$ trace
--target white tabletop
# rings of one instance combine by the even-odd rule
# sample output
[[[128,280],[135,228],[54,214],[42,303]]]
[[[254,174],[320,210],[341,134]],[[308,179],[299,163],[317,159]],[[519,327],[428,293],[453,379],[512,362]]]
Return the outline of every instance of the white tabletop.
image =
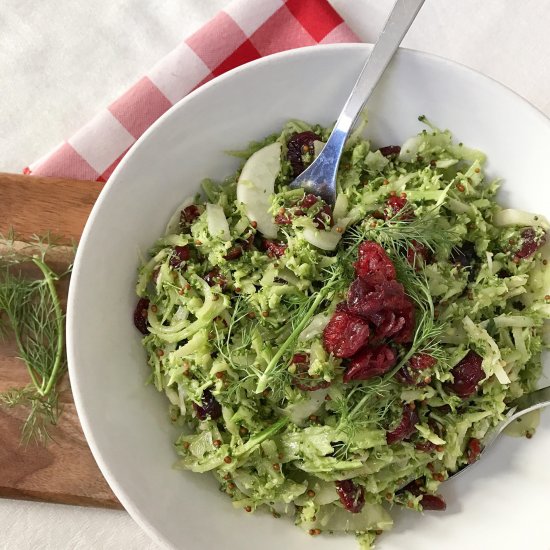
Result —
[[[3,0],[0,17],[0,171],[17,172],[74,132],[102,107],[111,102],[160,58],[225,5],[228,0],[128,0],[124,2],[72,0]],[[534,0],[428,0],[402,45],[444,56],[476,69],[507,85],[550,116],[550,65],[547,61],[550,50],[550,4]],[[36,550],[91,549],[111,550],[156,549],[125,512],[0,500],[0,549]],[[331,0],[356,33],[367,42],[375,41],[394,0]],[[250,0],[251,9],[262,0]]]

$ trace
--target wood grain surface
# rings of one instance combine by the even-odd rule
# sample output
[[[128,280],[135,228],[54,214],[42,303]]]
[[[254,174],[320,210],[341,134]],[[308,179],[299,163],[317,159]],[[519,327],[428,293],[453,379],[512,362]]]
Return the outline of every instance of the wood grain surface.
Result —
[[[0,406],[0,497],[20,498],[60,503],[120,508],[120,504],[102,476],[85,441],[72,398],[68,377],[66,374],[60,382],[60,398],[62,413],[59,423],[51,432],[53,441],[45,447],[31,442],[27,447],[21,443],[21,428],[27,412],[23,409],[7,409]],[[97,182],[64,180],[5,174],[0,173],[0,234],[5,234],[12,228],[18,239],[23,241],[35,235],[44,235],[50,231],[61,242],[68,244],[77,243],[90,211],[103,185]],[[18,357],[15,343],[10,339],[0,342],[0,392],[15,387],[24,386],[30,381],[25,366]],[[48,259],[53,269],[61,271],[72,259],[72,247],[61,247]],[[64,304],[66,300],[68,281],[64,281],[58,288]]]

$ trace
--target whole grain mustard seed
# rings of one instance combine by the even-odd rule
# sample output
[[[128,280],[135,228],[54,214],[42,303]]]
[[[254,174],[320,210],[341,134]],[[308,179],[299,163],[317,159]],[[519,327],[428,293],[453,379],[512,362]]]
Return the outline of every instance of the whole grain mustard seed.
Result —
[[[261,315],[265,318],[267,318],[269,316],[269,312],[267,311],[262,311]]]
[[[162,349],[158,349],[157,351],[156,349],[156,353],[158,357],[160,357],[164,356],[164,351]]]
[[[230,464],[232,462],[232,458],[230,456],[226,456],[224,459],[224,461],[226,464]]]
[[[315,497],[316,494],[315,491],[314,491],[310,489],[310,490],[307,491],[307,496],[311,498]]]
[[[460,192],[464,192],[465,190],[465,186],[463,184],[459,183],[456,186],[457,190]]]
[[[274,471],[279,472],[280,470],[280,465],[276,463],[272,465]]]
[[[256,221],[252,221],[251,224],[252,228],[256,229],[257,227],[257,223]]]
[[[251,506],[245,506],[244,510],[246,511],[244,512],[250,513],[252,510]]]
[[[151,308],[150,308],[153,313],[157,313],[158,309],[158,307],[157,306],[153,304],[152,306],[151,304]]]
[[[225,374],[225,373],[220,371],[215,373],[215,377],[218,379],[220,379],[224,378]]]
[[[217,439],[213,441],[213,443],[214,447],[218,448],[222,445],[222,441],[219,439]]]

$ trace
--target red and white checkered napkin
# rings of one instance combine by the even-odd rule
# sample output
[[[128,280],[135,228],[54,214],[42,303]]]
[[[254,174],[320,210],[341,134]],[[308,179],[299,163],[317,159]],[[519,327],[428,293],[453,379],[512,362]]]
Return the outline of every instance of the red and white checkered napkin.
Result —
[[[235,0],[198,31],[187,39],[158,63],[142,78],[124,94],[101,112],[66,142],[23,171],[28,174],[106,181],[116,166],[131,146],[154,121],[174,104],[200,85],[229,70],[252,60],[280,51],[323,43],[354,42],[360,41],[326,0]]]

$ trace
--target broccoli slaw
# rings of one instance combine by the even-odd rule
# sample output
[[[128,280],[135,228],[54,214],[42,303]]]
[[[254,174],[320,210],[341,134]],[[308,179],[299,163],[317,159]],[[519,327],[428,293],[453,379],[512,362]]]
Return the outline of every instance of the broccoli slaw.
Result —
[[[204,180],[202,193],[182,203],[139,270],[134,324],[142,332],[152,384],[168,396],[171,421],[182,429],[175,445],[179,468],[214,475],[235,506],[247,512],[268,511],[276,517],[287,516],[311,535],[342,531],[356,534],[363,548],[371,548],[377,536],[392,527],[391,508],[398,505],[418,510],[445,510],[445,501],[437,493],[439,485],[454,472],[477,459],[485,436],[506,415],[510,402],[535,388],[541,373],[541,352],[547,340],[550,312],[547,231],[550,227],[544,217],[498,206],[495,197],[500,183],[484,178],[485,154],[453,141],[449,131],[440,131],[421,116],[426,128],[400,146],[374,147],[357,132],[349,139],[338,171],[338,196],[333,208],[301,189],[291,190],[287,185],[317,156],[331,130],[290,120],[281,131],[239,153],[245,165],[222,183]]]

